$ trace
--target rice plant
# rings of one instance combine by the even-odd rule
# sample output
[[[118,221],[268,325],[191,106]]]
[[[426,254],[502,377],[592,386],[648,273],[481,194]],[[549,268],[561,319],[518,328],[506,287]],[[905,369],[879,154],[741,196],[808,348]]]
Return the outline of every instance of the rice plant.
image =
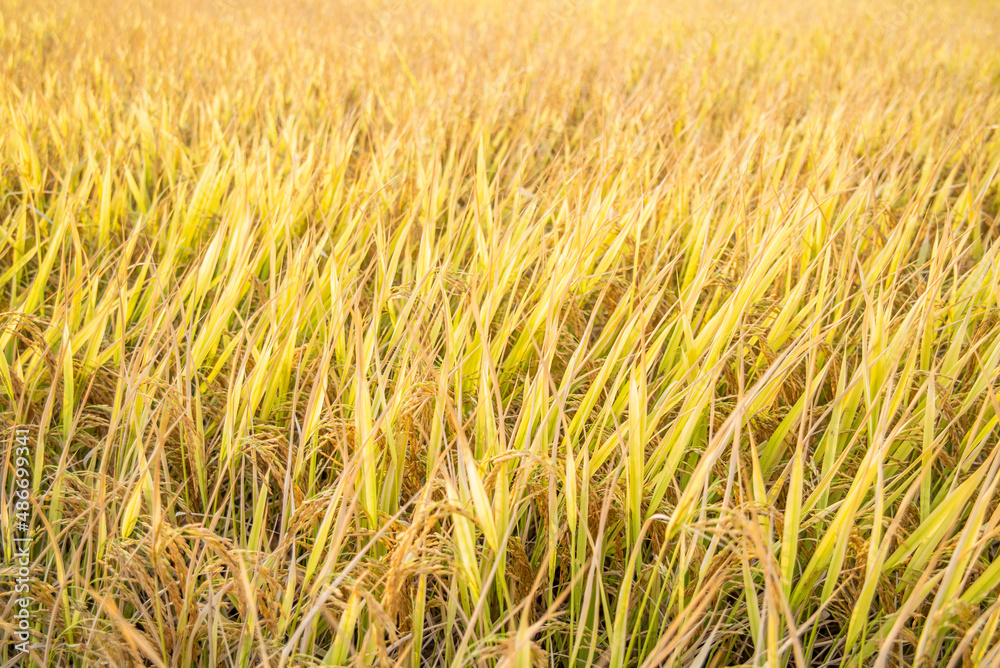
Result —
[[[708,0],[704,3],[621,0],[294,0],[283,2],[0,0],[0,412],[2,416],[0,662],[5,666],[552,666],[959,667],[1000,665],[1000,7],[990,2]]]

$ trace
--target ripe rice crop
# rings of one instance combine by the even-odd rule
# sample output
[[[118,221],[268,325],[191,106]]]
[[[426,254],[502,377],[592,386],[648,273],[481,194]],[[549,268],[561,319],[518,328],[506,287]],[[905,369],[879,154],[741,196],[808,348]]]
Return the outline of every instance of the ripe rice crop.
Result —
[[[2,416],[0,664],[32,666],[790,666],[1000,666],[1000,6],[983,0],[848,2],[570,0],[294,0],[283,2],[0,0],[0,412]],[[26,572],[14,560],[16,536],[31,536]],[[20,480],[30,480],[30,505],[17,506]],[[30,603],[13,588],[19,572],[29,580]]]

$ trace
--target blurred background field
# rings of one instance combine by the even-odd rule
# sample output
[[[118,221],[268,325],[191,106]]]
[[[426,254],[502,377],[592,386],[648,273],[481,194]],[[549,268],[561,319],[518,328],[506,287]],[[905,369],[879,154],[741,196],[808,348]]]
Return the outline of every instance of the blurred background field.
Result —
[[[32,666],[962,666],[1000,665],[1000,224],[1000,6],[992,2],[676,2],[464,0],[263,3],[0,0],[0,414],[3,428],[4,574],[10,576],[14,428],[31,427],[34,515]],[[12,588],[0,590],[0,663],[15,660]]]

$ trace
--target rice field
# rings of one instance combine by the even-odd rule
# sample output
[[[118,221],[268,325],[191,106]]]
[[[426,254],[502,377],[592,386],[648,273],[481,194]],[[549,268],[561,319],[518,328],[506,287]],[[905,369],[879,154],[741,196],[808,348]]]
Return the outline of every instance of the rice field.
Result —
[[[291,0],[288,4],[197,0],[0,0],[0,547],[0,666],[429,666],[1000,667],[1000,5],[987,1],[565,0]]]

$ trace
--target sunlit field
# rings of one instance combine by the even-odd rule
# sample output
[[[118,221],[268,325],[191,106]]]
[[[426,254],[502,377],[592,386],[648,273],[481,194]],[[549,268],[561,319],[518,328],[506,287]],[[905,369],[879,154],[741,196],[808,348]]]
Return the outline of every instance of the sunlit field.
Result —
[[[976,667],[1000,664],[1000,6],[987,2],[677,2],[522,0],[207,2],[0,0],[0,535],[0,664],[43,667],[392,666]]]

